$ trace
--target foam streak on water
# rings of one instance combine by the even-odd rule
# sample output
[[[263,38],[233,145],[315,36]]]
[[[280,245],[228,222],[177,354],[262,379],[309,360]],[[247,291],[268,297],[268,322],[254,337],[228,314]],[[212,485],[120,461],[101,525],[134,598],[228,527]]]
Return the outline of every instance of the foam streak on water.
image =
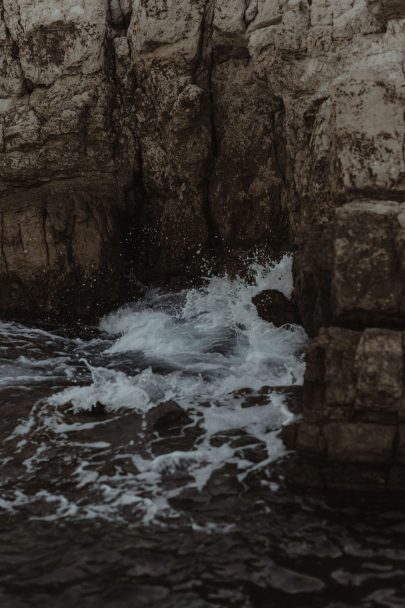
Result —
[[[53,334],[10,324],[0,324],[0,391],[36,391],[36,402],[11,430],[3,445],[14,442],[16,452],[21,454],[17,487],[0,486],[0,508],[10,510],[29,505],[46,504],[46,515],[39,509],[39,517],[54,519],[73,517],[125,518],[127,512],[136,513],[145,523],[163,516],[177,516],[172,499],[186,491],[202,492],[215,473],[231,466],[239,483],[259,468],[264,472],[287,452],[279,436],[280,429],[293,419],[282,393],[268,391],[259,402],[246,403],[246,388],[250,395],[258,394],[262,387],[282,387],[302,384],[304,365],[302,354],[307,343],[305,332],[298,326],[277,328],[259,318],[251,298],[266,288],[278,289],[290,298],[292,291],[291,259],[286,256],[278,264],[255,267],[252,282],[222,277],[212,277],[204,288],[171,293],[150,290],[142,300],[125,307],[103,319],[98,336],[90,340],[62,338]],[[178,442],[161,445],[159,431],[153,425],[155,408],[171,401],[171,415],[183,416]],[[40,482],[57,457],[60,472],[65,483]],[[107,417],[83,419],[83,413],[101,405],[106,409]],[[249,458],[249,448],[261,447],[262,457]],[[111,421],[119,425],[119,433],[111,429]],[[35,491],[29,487],[36,478]]]

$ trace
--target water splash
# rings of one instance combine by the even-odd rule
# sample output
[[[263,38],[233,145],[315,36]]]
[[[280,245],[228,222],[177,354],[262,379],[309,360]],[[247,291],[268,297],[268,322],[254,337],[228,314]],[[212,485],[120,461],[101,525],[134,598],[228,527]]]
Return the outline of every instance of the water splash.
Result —
[[[56,405],[71,403],[77,408],[88,409],[101,402],[109,411],[126,408],[142,411],[164,401],[173,400],[194,403],[213,399],[219,401],[231,393],[243,388],[258,390],[264,385],[285,386],[301,383],[304,369],[302,352],[307,340],[304,330],[298,326],[278,328],[260,319],[251,298],[265,289],[277,288],[290,298],[292,290],[291,258],[285,256],[280,263],[266,267],[257,265],[254,269],[255,280],[250,283],[226,277],[212,277],[205,288],[186,290],[175,295],[153,290],[142,300],[103,319],[100,328],[115,339],[105,355],[132,354],[149,364],[142,369],[135,367],[132,374],[88,365],[94,382],[88,386],[71,388],[52,398],[51,402]]]
[[[278,289],[290,298],[293,289],[291,259],[286,256],[277,264],[252,266],[250,281],[226,277],[211,277],[204,288],[168,293],[156,290],[148,292],[143,299],[102,319],[99,336],[90,340],[62,338],[11,324],[1,326],[0,333],[15,341],[15,345],[27,344],[31,347],[23,362],[20,356],[10,363],[5,383],[9,387],[35,385],[46,383],[48,391],[7,439],[16,442],[17,453],[28,451],[22,462],[18,488],[4,488],[0,508],[17,509],[30,504],[46,504],[46,512],[38,516],[50,519],[103,517],[109,519],[141,517],[144,523],[164,517],[179,517],[172,500],[186,492],[204,492],[214,475],[230,467],[239,484],[259,468],[265,474],[270,464],[287,454],[279,435],[280,429],[293,420],[282,393],[262,387],[283,387],[302,384],[304,368],[303,353],[308,340],[304,330],[296,325],[278,328],[259,318],[251,298],[265,289]],[[51,471],[54,458],[59,458],[66,488],[58,491],[46,482],[28,493],[27,482]],[[154,424],[162,415],[181,419],[172,435]],[[83,413],[91,411],[102,405],[108,416],[99,420],[82,420]],[[120,421],[126,426],[118,441],[111,424]]]

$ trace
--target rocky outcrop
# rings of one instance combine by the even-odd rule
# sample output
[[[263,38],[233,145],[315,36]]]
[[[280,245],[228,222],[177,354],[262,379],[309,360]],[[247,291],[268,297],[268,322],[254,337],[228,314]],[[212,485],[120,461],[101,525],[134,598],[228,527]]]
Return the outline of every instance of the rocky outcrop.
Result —
[[[296,482],[323,486],[332,489],[349,489],[354,488],[363,490],[386,488],[393,490],[404,489],[405,476],[404,457],[405,407],[404,356],[405,332],[371,327],[362,332],[333,327],[322,331],[309,350],[304,392],[304,420],[298,427],[295,443],[297,449],[306,455],[305,467],[300,466]]]
[[[315,452],[329,463],[342,461],[342,453],[352,454],[346,466],[396,463],[402,430],[398,403],[386,383],[400,395],[399,354],[405,316],[404,243],[405,164],[404,159],[405,57],[405,6],[403,0],[40,0],[0,0],[0,314],[84,316],[102,312],[128,296],[131,282],[196,277],[209,256],[221,257],[259,246],[274,252],[282,248],[295,249],[296,304],[307,331],[315,337],[325,326],[309,356],[305,421],[299,433],[298,448],[305,454]],[[384,365],[376,370],[375,352],[383,353]],[[383,423],[380,442],[374,426]],[[313,407],[323,421],[311,420]]]
[[[141,241],[148,253],[146,275],[157,271],[162,274],[192,272],[201,264],[201,256],[194,260],[198,252],[220,251],[222,256],[226,248],[249,247],[253,245],[279,241],[285,225],[281,202],[284,175],[277,147],[283,147],[283,104],[265,77],[256,69],[248,47],[244,2],[221,3],[204,0],[193,2],[177,1],[165,4],[151,2],[135,4],[129,34],[137,80],[137,114],[142,150],[145,197],[141,217],[142,230]]]
[[[363,199],[348,203],[337,209],[333,221],[322,231],[322,253],[317,260],[309,247],[300,253],[303,270],[298,285],[307,285],[302,304],[316,301],[316,314],[310,321],[310,328],[315,332],[319,324],[342,326],[322,329],[309,352],[305,382],[304,419],[298,430],[295,447],[307,457],[309,479],[333,488],[388,488],[392,490],[405,489],[405,475],[402,439],[405,417],[404,330],[405,321],[404,308],[404,212],[402,202]],[[299,480],[308,479],[300,473]],[[342,327],[356,327],[355,331]],[[313,292],[307,287],[312,283]],[[321,282],[326,275],[329,280]]]
[[[134,85],[131,78],[118,78],[119,72],[127,69],[128,44],[118,37],[106,2],[56,2],[43,0],[38,3],[5,0],[0,3],[0,42],[2,49],[0,64],[0,207],[1,229],[0,282],[0,310],[4,313],[37,315],[55,312],[73,316],[102,311],[120,301],[124,267],[123,258],[128,218],[135,217],[136,192],[135,175],[139,170],[139,155],[132,127],[134,118],[130,102]]]
[[[265,290],[253,297],[252,301],[255,306],[260,317],[265,321],[273,323],[277,328],[287,324],[298,324],[299,320],[297,310],[294,302],[292,302],[283,294],[277,290]]]
[[[204,257],[259,245],[274,250],[294,244],[300,248],[296,259],[297,299],[304,320],[312,332],[335,315],[330,299],[330,250],[333,243],[325,236],[325,254],[315,255],[319,238],[334,222],[335,209],[352,200],[368,198],[401,202],[404,194],[403,127],[403,16],[403,3],[396,0],[224,0],[174,0],[167,2],[126,0],[52,1],[0,0],[0,109],[1,311],[76,314],[109,308],[128,293],[128,275],[144,280],[198,274]]]
[[[368,325],[393,327],[405,325],[405,296],[404,292],[405,270],[404,244],[405,240],[405,215],[403,202],[363,198],[353,201],[337,208],[330,222],[312,231],[312,236],[296,256],[297,279],[296,286],[302,315],[310,332],[314,335],[319,327],[332,324],[364,327]]]

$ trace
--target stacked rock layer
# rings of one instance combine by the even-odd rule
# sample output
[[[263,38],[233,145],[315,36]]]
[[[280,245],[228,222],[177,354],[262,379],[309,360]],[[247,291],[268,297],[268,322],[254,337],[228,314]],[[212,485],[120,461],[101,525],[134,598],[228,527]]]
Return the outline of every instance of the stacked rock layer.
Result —
[[[317,256],[312,246],[300,253],[307,269],[312,265],[307,277],[304,270],[299,279],[304,283],[310,275],[323,290],[318,292],[316,314],[310,321],[310,328],[316,331],[318,324],[331,326],[322,329],[309,351],[304,391],[304,420],[298,429],[295,447],[307,457],[305,472],[298,473],[301,482],[334,488],[345,489],[354,487],[365,490],[377,488],[405,489],[405,350],[404,320],[405,316],[405,224],[404,203],[369,199],[347,203],[336,210],[334,220],[322,230],[321,249],[325,255]],[[317,291],[308,289],[307,294],[313,298]],[[326,287],[323,279],[325,274],[329,279]]]

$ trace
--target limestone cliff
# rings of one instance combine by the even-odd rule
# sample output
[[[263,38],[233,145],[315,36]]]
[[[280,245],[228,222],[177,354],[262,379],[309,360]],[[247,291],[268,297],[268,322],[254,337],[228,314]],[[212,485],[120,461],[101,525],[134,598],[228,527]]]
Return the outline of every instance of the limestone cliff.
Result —
[[[297,245],[297,294],[305,324],[312,330],[337,318],[350,318],[350,303],[339,301],[337,272],[344,284],[342,262],[334,258],[330,230],[336,208],[353,199],[404,200],[404,2],[398,0],[41,0],[0,0],[0,212],[1,216],[0,309],[4,312],[70,312],[74,315],[108,308],[124,297],[130,271],[140,278],[195,274],[201,252],[265,245]]]
[[[131,68],[127,59],[129,52],[127,38],[116,37],[107,2],[5,0],[0,2],[0,170],[1,253],[0,260],[0,311],[11,312],[82,314],[97,311],[98,307],[110,306],[119,300],[125,242],[128,232],[128,220],[134,216],[135,176],[139,171],[139,155],[134,128],[133,96],[134,84],[128,74]]]

